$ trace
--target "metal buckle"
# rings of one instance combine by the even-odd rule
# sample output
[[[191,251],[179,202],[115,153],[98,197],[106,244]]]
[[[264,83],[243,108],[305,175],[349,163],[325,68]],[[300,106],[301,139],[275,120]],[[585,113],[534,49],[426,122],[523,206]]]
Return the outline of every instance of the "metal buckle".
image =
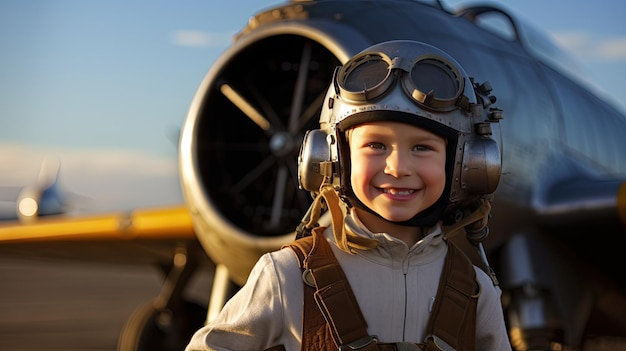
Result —
[[[339,351],[354,350],[359,350],[366,347],[367,346],[378,341],[377,336],[373,336],[369,335],[368,336],[358,339],[350,343],[342,345],[339,347]]]
[[[434,344],[442,351],[456,351],[456,349],[454,348],[442,339],[435,335],[431,334],[426,338],[426,342],[429,339],[433,339]]]

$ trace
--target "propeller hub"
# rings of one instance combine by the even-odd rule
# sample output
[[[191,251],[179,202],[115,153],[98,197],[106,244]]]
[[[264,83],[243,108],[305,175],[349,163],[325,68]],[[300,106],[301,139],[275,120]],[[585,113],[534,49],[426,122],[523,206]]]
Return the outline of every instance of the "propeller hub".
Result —
[[[292,137],[289,133],[285,132],[277,132],[270,138],[269,145],[270,149],[274,155],[280,157],[285,156],[291,153],[294,149],[294,141]]]

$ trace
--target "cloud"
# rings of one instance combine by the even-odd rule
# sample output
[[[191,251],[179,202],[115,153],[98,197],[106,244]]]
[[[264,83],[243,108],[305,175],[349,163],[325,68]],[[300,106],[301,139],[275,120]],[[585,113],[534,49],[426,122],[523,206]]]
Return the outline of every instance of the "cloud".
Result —
[[[612,38],[598,44],[598,53],[600,57],[605,58],[609,60],[626,60],[626,38]]]
[[[177,30],[172,33],[171,40],[174,45],[189,47],[223,47],[231,43],[232,33],[228,33],[214,34],[202,31],[186,30]]]
[[[626,37],[601,37],[593,34],[577,31],[572,32],[554,32],[552,35],[556,42],[566,50],[576,57],[582,60],[617,61],[626,61]]]
[[[114,173],[131,173],[138,176],[153,175],[163,175],[176,173],[177,169],[176,160],[166,157],[155,156],[140,150],[115,149],[101,150],[90,150],[67,148],[41,148],[14,143],[0,142],[0,184],[36,177],[40,164],[46,159],[55,158],[61,160],[62,168],[74,172],[91,175]]]
[[[0,142],[0,186],[28,186],[36,183],[41,165],[46,159],[60,160],[60,180],[62,188],[89,201],[81,201],[80,209],[89,212],[101,210],[112,210],[178,204],[182,202],[182,195],[178,174],[178,166],[176,158],[159,157],[140,150],[87,150],[60,148],[40,148],[23,145]]]

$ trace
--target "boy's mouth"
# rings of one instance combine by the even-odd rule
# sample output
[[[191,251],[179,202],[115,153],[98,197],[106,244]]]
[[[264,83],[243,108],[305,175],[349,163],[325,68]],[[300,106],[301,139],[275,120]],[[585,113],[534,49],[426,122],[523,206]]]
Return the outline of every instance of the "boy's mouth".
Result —
[[[409,195],[415,192],[415,190],[413,189],[405,189],[387,188],[383,188],[382,190],[383,192],[388,194],[395,195],[404,196]]]

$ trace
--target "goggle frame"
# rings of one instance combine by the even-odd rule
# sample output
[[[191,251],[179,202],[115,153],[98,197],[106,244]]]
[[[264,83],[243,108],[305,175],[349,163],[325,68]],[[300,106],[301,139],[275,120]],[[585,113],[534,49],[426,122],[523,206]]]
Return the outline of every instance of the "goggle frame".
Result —
[[[464,96],[465,84],[464,74],[459,70],[455,64],[438,55],[427,54],[408,59],[401,57],[391,57],[381,52],[364,52],[351,59],[342,66],[335,76],[335,83],[343,99],[358,104],[368,104],[383,97],[390,92],[397,81],[401,82],[403,91],[410,99],[421,107],[434,112],[448,112],[459,107],[466,107],[468,98]],[[439,74],[438,78],[426,77],[425,82],[437,82],[446,81],[443,77],[448,76],[447,82],[454,84],[452,96],[438,97],[436,90],[423,91],[418,88],[419,82],[415,82],[415,77],[413,73],[416,68],[436,69],[446,76]],[[379,75],[367,74],[373,72],[372,67],[379,71]],[[375,77],[375,80],[366,81],[362,78]],[[365,65],[369,72],[362,72]],[[353,79],[357,73],[359,81]],[[356,88],[357,85],[363,85],[363,88]],[[385,67],[377,68],[382,63]]]

